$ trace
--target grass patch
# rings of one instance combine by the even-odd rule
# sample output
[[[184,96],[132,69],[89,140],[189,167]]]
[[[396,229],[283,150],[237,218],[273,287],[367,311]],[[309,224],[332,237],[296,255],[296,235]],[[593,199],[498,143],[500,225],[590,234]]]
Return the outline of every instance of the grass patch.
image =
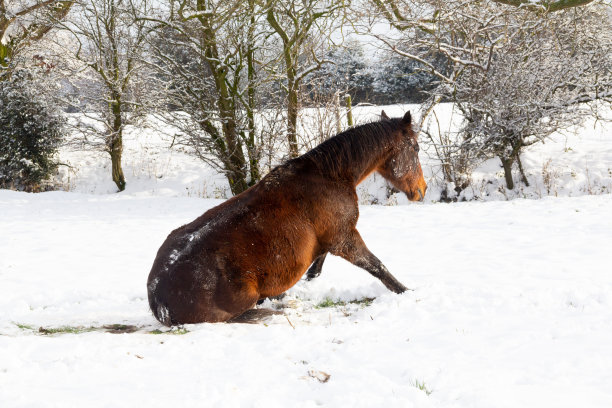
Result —
[[[87,327],[83,326],[71,326],[49,327],[40,327],[37,329],[30,325],[18,323],[13,323],[19,328],[23,330],[28,330],[38,334],[45,335],[68,334],[78,334],[96,331],[118,334],[125,333],[132,333],[137,331],[142,328],[140,327],[132,325],[115,324],[100,326],[91,326]]]
[[[315,306],[315,308],[319,309],[326,308],[346,306],[348,304],[354,304],[358,305],[362,307],[366,307],[370,306],[375,298],[371,298],[365,297],[366,298],[352,300],[347,302],[343,301],[334,301],[330,298],[326,298],[326,299]]]
[[[417,379],[415,379],[414,383],[412,383],[413,386],[426,393],[427,397],[428,396],[434,391],[428,389],[424,381],[420,381]]]
[[[38,330],[39,333],[44,335],[65,334],[77,334],[94,331],[99,330],[99,328],[94,327],[72,326],[63,326],[59,327],[53,328],[48,328],[40,327]]]
[[[190,331],[183,327],[179,327],[168,330],[169,331],[164,331],[157,329],[150,331],[146,332],[149,334],[158,335],[162,334],[177,335],[183,335],[189,333],[189,332]]]
[[[25,330],[30,330],[34,331],[35,329],[35,328],[29,325],[17,323],[13,323],[20,329]]]
[[[359,305],[363,307],[369,307],[375,299],[376,298],[372,298],[367,297],[360,299],[357,299],[349,301],[350,304],[355,304]]]
[[[139,330],[139,327],[133,325],[117,324],[113,324],[109,325],[102,326],[102,327],[106,332],[118,334],[129,333],[133,333]]]
[[[345,306],[347,302],[341,301],[334,301],[329,298],[327,298],[315,306],[316,309],[335,307],[340,306]]]

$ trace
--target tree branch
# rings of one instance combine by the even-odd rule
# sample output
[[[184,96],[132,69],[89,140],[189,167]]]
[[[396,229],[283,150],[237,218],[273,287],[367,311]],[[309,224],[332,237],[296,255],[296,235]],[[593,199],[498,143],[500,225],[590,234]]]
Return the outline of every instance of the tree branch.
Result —
[[[35,4],[22,10],[15,13],[14,16],[19,17],[28,14],[38,9],[46,6],[53,3],[57,2],[57,0],[47,0],[40,3]]]
[[[541,0],[543,1],[523,0],[492,0],[495,2],[528,9],[534,11],[543,11],[553,12],[569,8],[582,6],[592,2],[595,0],[565,0],[549,1]]]

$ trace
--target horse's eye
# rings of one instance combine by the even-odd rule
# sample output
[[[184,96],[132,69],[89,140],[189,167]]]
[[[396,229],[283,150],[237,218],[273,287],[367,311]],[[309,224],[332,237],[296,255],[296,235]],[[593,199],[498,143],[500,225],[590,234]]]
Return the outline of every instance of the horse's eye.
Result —
[[[418,144],[415,144],[414,146],[414,150],[418,153],[420,149]]]

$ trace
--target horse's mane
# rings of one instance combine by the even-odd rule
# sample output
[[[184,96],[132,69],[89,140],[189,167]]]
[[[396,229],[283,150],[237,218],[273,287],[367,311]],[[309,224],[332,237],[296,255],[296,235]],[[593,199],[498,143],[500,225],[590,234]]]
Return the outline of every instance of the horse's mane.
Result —
[[[353,127],[332,137],[298,158],[294,159],[294,162],[311,163],[317,167],[321,173],[336,177],[340,176],[346,169],[361,163],[365,159],[375,160],[384,151],[388,150],[392,140],[390,136],[401,127],[401,119],[393,119],[372,122]]]

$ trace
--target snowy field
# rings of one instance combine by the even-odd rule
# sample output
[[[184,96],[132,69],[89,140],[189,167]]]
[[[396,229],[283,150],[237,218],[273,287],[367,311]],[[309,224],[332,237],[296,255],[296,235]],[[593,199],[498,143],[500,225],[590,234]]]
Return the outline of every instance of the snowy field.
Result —
[[[612,194],[612,139],[601,124],[588,124],[575,134],[561,135],[527,152],[523,160],[532,185],[510,194],[499,187],[501,175],[491,176],[485,162],[474,174],[473,201],[436,205],[435,161],[421,156],[431,187],[426,202],[392,206],[362,206],[358,228],[369,247],[411,291],[398,295],[388,292],[378,280],[341,259],[329,256],[318,279],[297,284],[282,301],[266,301],[263,306],[283,311],[259,324],[199,324],[169,329],[160,325],[147,308],[146,279],[157,250],[170,231],[222,201],[225,189],[224,179],[180,151],[168,148],[171,135],[162,136],[147,132],[134,132],[126,139],[125,168],[128,190],[114,195],[106,156],[82,152],[62,152],[63,159],[74,167],[61,176],[67,191],[31,194],[0,190],[0,407],[193,407],[612,407]],[[385,189],[379,180],[368,180],[359,193],[365,203]],[[544,163],[555,176],[547,187],[543,175]],[[406,204],[400,196],[388,200]]]
[[[439,407],[608,407],[612,405],[612,284],[609,253],[612,246],[612,199],[609,195],[502,202],[472,202],[449,205],[365,206],[358,226],[370,248],[411,291],[399,296],[391,293],[367,273],[338,258],[328,259],[319,280],[299,283],[280,304],[286,316],[274,316],[264,324],[193,324],[169,333],[151,316],[146,299],[146,277],[157,249],[169,231],[219,202],[211,200],[110,195],[98,196],[59,192],[34,195],[0,190],[0,406],[62,407],[67,406],[228,406]],[[136,325],[136,333],[113,334],[103,325]],[[331,375],[325,384],[317,379],[323,372]]]

